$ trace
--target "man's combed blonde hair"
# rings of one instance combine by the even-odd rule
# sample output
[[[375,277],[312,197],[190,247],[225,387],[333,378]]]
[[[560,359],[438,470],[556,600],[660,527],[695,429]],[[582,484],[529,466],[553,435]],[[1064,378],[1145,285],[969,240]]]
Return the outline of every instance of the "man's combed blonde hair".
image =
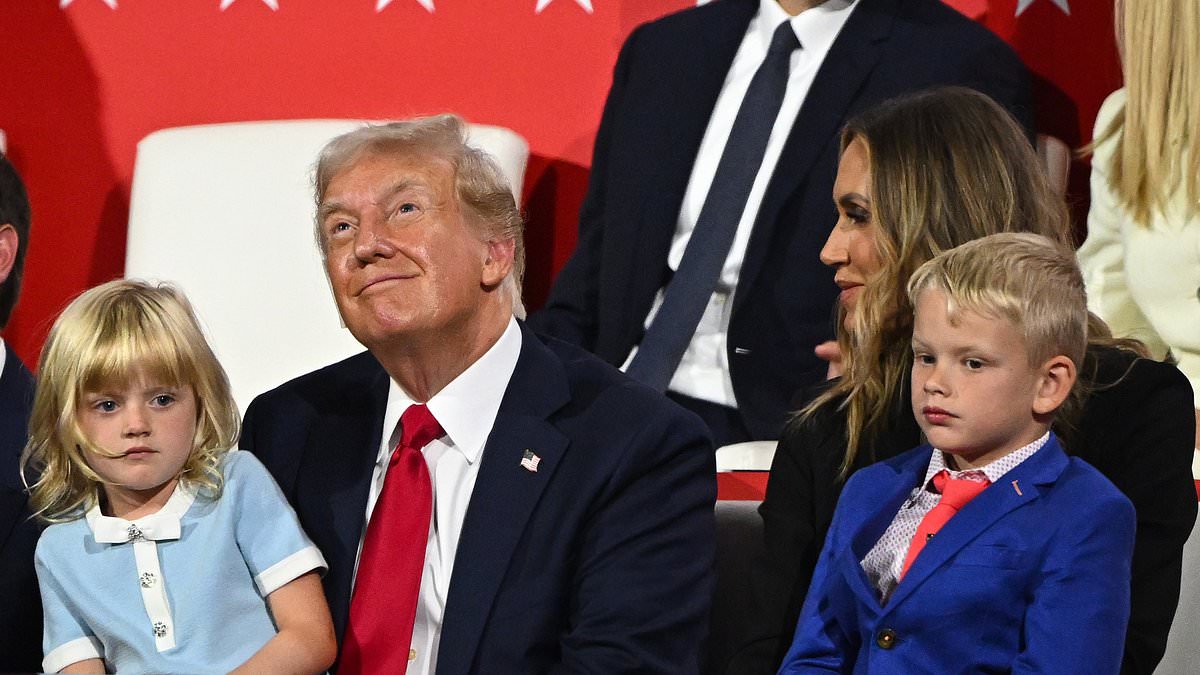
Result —
[[[1022,333],[1030,365],[1037,367],[1059,354],[1068,357],[1079,368],[1086,352],[1088,316],[1084,283],[1073,253],[1045,237],[1030,233],[1001,233],[968,242],[937,256],[923,264],[908,281],[907,292],[909,302],[915,306],[922,293],[932,289],[940,290],[946,297],[948,315],[952,323],[964,311],[1007,321]]]
[[[86,392],[127,384],[139,368],[150,378],[165,385],[191,388],[196,400],[197,425],[191,453],[178,478],[211,498],[219,496],[223,483],[219,465],[224,454],[238,442],[239,417],[226,374],[204,338],[189,301],[174,287],[120,279],[88,290],[75,299],[57,319],[41,352],[37,387],[29,427],[30,436],[21,460],[23,476],[38,476],[30,488],[34,514],[47,521],[59,522],[78,518],[100,499],[103,480],[87,463],[84,453],[110,454],[85,436],[77,420]]]

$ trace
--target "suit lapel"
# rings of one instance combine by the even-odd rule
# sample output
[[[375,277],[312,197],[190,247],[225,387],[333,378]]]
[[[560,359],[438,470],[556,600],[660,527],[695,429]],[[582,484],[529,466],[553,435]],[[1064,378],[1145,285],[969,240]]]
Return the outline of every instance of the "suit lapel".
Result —
[[[1053,434],[1047,444],[982,492],[953,516],[922,550],[889,601],[888,607],[897,606],[918,589],[923,582],[955,556],[965,546],[975,539],[993,524],[1014,510],[1041,497],[1044,486],[1054,483],[1067,466],[1067,459]]]
[[[888,481],[875,487],[881,491],[874,503],[880,505],[849,538],[849,546],[844,548],[839,567],[851,587],[865,601],[870,600],[870,605],[878,607],[880,595],[863,570],[861,562],[883,535],[915,488],[921,481],[928,466],[931,449],[924,445],[921,452],[914,452],[911,459],[895,469],[896,474],[887,476]]]
[[[437,668],[438,675],[469,673],[491,609],[517,545],[540,498],[567,449],[568,440],[547,418],[570,399],[567,378],[560,361],[522,324],[522,345],[519,359],[482,455],[480,469],[463,524],[444,615]],[[540,457],[536,472],[520,465],[526,449]]]
[[[297,479],[297,493],[306,496],[296,502],[301,519],[310,529],[310,535],[326,557],[329,567],[325,582],[336,633],[340,644],[348,615],[354,567],[360,540],[365,526],[364,517],[369,486],[378,452],[389,385],[388,377],[381,366],[374,374],[364,379],[350,381],[336,392],[331,392],[325,409],[320,411],[320,424],[312,425],[304,442],[304,450]]]
[[[739,290],[735,303],[750,296],[747,292],[759,272],[768,253],[782,206],[806,180],[817,159],[843,126],[866,80],[873,70],[891,33],[898,0],[858,0],[858,3],[821,64],[785,144],[756,219],[738,282]],[[788,223],[789,227],[816,228],[827,231],[833,227],[833,221],[826,223]]]
[[[664,267],[675,230],[675,226],[697,154],[716,102],[749,23],[757,12],[758,2],[748,0],[739,2],[721,2],[702,10],[713,13],[704,21],[695,22],[698,33],[690,46],[681,45],[668,79],[663,81],[672,88],[672,95],[663,97],[678,114],[668,114],[671,123],[663,126],[670,138],[658,147],[666,151],[653,157],[656,177],[647,183],[651,187],[643,193],[637,236],[628,239],[632,260],[638,260],[638,268],[657,270]],[[662,279],[656,274],[629,275],[629,283],[637,284],[643,280],[647,288],[632,289],[632,298],[652,298],[662,285]]]

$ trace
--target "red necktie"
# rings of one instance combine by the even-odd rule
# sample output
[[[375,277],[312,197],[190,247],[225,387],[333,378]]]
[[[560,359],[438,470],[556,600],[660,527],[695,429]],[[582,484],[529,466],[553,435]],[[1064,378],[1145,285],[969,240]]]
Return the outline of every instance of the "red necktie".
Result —
[[[988,486],[991,482],[985,478],[978,480],[951,478],[949,472],[944,469],[933,476],[934,487],[942,494],[941,500],[925,515],[911,541],[898,581],[903,579],[912,564],[930,539],[964,506]]]
[[[358,567],[338,674],[347,675],[406,672],[431,520],[432,498],[431,480],[421,448],[445,433],[425,405],[412,405],[401,416],[402,437],[390,459],[383,487],[368,523]]]

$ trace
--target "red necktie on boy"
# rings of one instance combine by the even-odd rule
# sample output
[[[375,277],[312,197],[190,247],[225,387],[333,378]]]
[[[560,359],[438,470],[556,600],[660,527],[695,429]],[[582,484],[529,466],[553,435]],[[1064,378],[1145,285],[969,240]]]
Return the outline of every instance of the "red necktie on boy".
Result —
[[[941,499],[925,516],[919,525],[911,541],[898,581],[902,580],[913,563],[928,541],[962,508],[990,484],[989,479],[976,480],[965,478],[952,478],[948,470],[943,469],[933,476],[934,487],[943,495]]]
[[[401,439],[390,459],[383,487],[369,521],[358,566],[338,674],[403,673],[407,667],[430,526],[432,506],[432,489],[429,471],[420,449],[445,432],[425,405],[412,405],[401,415]]]

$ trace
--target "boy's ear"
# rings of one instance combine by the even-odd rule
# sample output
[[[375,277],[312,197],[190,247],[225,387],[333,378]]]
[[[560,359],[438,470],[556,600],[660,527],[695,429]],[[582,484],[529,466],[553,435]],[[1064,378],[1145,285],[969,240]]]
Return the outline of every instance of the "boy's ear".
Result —
[[[1038,386],[1033,403],[1033,412],[1040,415],[1046,415],[1052,413],[1059,408],[1068,397],[1077,378],[1076,367],[1072,360],[1064,355],[1057,355],[1044,362],[1040,368]]]

